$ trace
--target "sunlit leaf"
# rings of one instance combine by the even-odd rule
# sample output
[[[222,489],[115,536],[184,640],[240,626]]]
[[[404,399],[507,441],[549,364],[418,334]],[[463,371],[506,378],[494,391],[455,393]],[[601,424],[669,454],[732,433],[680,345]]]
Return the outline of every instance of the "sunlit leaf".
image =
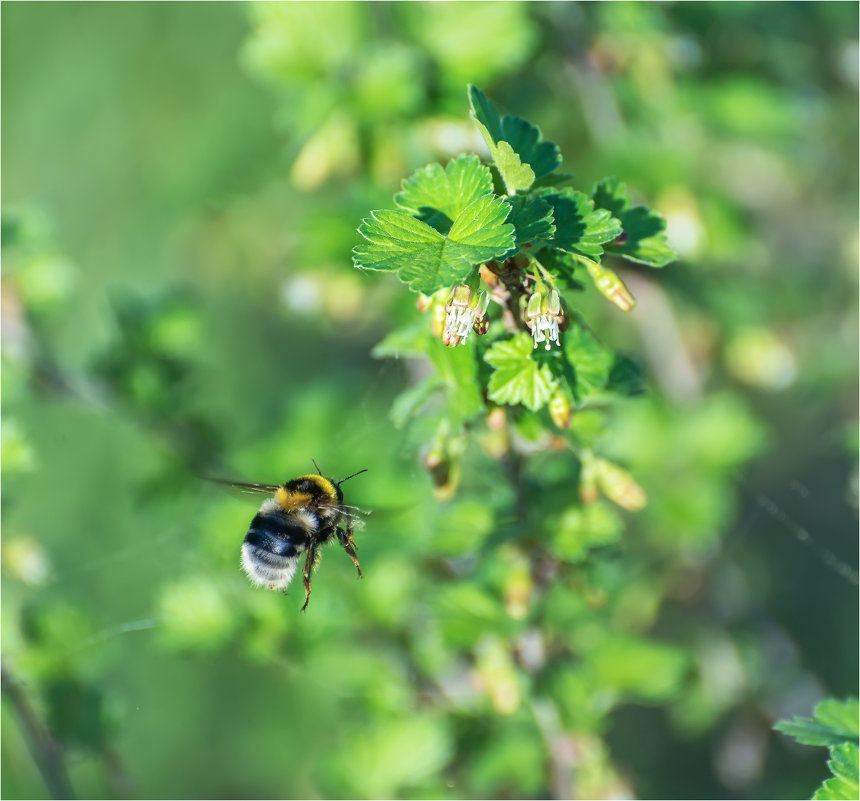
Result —
[[[849,801],[857,798],[860,790],[860,751],[857,744],[853,742],[844,742],[830,748],[830,759],[827,764],[834,776],[824,781],[822,785],[813,797],[814,801]]]
[[[551,142],[543,140],[540,130],[521,118],[508,116],[501,118],[493,105],[480,89],[469,85],[469,97],[472,117],[480,131],[504,180],[509,194],[521,189],[528,189],[536,180],[553,172],[562,163],[558,146]],[[523,168],[524,164],[529,167],[528,173]]]
[[[449,230],[454,219],[471,203],[479,198],[492,192],[492,178],[489,170],[476,155],[463,155],[451,160],[444,169],[438,164],[431,164],[414,172],[410,178],[404,180],[402,190],[393,198],[399,207],[410,212],[444,234]]]
[[[486,353],[484,358],[494,369],[488,384],[488,398],[498,403],[513,405],[521,403],[531,410],[541,409],[549,400],[557,382],[547,365],[540,365],[533,360],[532,355],[534,347],[532,339],[525,333],[520,333],[510,339],[499,341]]]
[[[500,141],[492,150],[494,161],[505,184],[507,194],[512,195],[519,191],[526,190],[530,188],[534,181],[534,172],[528,164],[524,163],[508,142]]]
[[[399,278],[415,291],[430,294],[443,287],[450,286],[464,280],[474,266],[497,257],[508,251],[514,245],[514,226],[504,222],[511,209],[503,199],[485,195],[472,202],[457,215],[449,232],[445,236],[426,223],[400,211],[377,211],[363,221],[358,231],[367,241],[356,246],[353,251],[355,265],[361,269],[397,272]]]
[[[789,721],[780,721],[773,727],[783,733],[793,737],[799,742],[808,745],[825,746],[836,745],[848,740],[858,741],[858,720],[860,716],[860,709],[857,698],[850,698],[843,701],[835,699],[827,699],[816,705],[812,718],[796,717]]]

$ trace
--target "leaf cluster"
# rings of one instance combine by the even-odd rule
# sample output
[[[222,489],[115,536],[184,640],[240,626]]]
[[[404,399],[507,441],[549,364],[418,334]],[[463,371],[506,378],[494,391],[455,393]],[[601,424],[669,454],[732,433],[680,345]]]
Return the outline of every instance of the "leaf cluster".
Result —
[[[444,165],[431,163],[406,178],[394,199],[397,209],[373,211],[357,229],[363,240],[352,251],[356,268],[390,273],[420,295],[429,317],[390,333],[374,352],[378,356],[426,356],[437,370],[396,400],[392,416],[398,425],[417,415],[431,419],[437,445],[431,463],[449,459],[452,439],[477,415],[498,406],[514,407],[513,416],[534,431],[569,428],[574,410],[643,389],[635,364],[605,349],[570,305],[566,292],[583,290],[586,272],[599,291],[626,311],[635,303],[620,278],[601,261],[608,253],[649,267],[662,267],[672,259],[662,216],[643,206],[634,206],[625,186],[615,178],[605,178],[588,194],[573,187],[571,175],[559,171],[563,160],[558,145],[545,139],[540,129],[518,116],[501,115],[479,88],[468,86],[471,117],[486,143],[492,161],[485,165],[476,154],[461,154]],[[477,308],[477,298],[489,294],[488,337],[452,336],[451,321],[458,313],[453,293],[454,287]],[[474,332],[482,336],[487,330],[476,322]]]
[[[843,701],[830,698],[816,705],[812,718],[796,718],[778,722],[774,728],[794,738],[801,744],[828,747],[830,756],[828,763],[832,776],[824,781],[812,798],[818,800],[855,799],[860,791],[860,751],[857,746],[860,735],[860,709],[857,698],[849,698]]]
[[[501,116],[481,90],[471,85],[468,91],[472,117],[490,152],[493,164],[485,166],[475,154],[457,156],[444,167],[432,163],[407,178],[394,198],[397,210],[375,211],[357,229],[365,241],[354,248],[354,263],[360,269],[393,272],[414,291],[430,294],[465,280],[476,266],[491,261],[503,261],[526,251],[535,257],[547,250],[555,257],[550,272],[570,271],[580,255],[598,262],[606,251],[652,267],[663,267],[675,257],[665,237],[665,222],[659,214],[643,206],[631,207],[631,199],[624,184],[611,177],[598,183],[590,195],[570,187],[573,176],[557,172],[563,161],[557,144],[543,139],[540,129],[520,117]]]

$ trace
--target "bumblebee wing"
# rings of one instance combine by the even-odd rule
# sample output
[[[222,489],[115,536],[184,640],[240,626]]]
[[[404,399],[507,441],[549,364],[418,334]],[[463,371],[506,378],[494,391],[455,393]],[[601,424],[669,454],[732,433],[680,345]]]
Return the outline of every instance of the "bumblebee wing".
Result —
[[[352,525],[355,530],[360,530],[364,528],[366,524],[364,519],[371,514],[371,512],[355,506],[340,504],[340,510],[342,515],[350,520]]]
[[[282,485],[274,485],[255,483],[239,482],[225,479],[210,477],[203,478],[210,482],[236,488],[248,492],[271,494],[279,489]]]
[[[346,504],[339,504],[340,508],[344,511],[345,514],[354,515],[369,516],[372,511],[364,509],[360,507]],[[345,511],[350,510],[352,511]]]

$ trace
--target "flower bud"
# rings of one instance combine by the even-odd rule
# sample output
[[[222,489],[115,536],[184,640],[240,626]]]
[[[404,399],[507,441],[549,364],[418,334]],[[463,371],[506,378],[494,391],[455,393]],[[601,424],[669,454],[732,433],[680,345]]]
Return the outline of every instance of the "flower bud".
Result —
[[[451,437],[447,425],[443,422],[431,441],[429,449],[424,458],[424,463],[430,474],[433,486],[433,492],[435,497],[440,500],[448,500],[455,495],[459,485],[461,476],[461,468],[460,457],[466,441],[460,436]]]
[[[517,556],[512,554],[509,567],[504,580],[503,589],[504,604],[507,615],[516,620],[523,620],[528,614],[534,591],[534,583],[529,566],[528,560],[522,555]]]
[[[549,413],[552,420],[556,427],[563,429],[569,428],[572,419],[573,407],[570,395],[564,389],[557,389],[549,402]]]
[[[600,292],[622,310],[628,312],[634,308],[636,301],[619,277],[614,273],[607,271],[596,282],[598,288]]]
[[[647,504],[648,500],[646,493],[629,472],[618,466],[604,459],[596,460],[597,480],[601,490],[608,499],[625,509],[632,511],[639,511]]]
[[[501,407],[496,407],[489,412],[487,416],[487,424],[490,429],[497,430],[503,429],[506,423],[506,417],[507,417],[505,409]]]
[[[429,309],[432,304],[433,300],[432,296],[427,295],[423,293],[419,293],[418,298],[416,302],[416,307],[421,313],[425,312]]]
[[[623,282],[615,272],[592,261],[588,260],[586,266],[589,273],[593,279],[598,290],[608,299],[625,312],[631,311],[637,303]]]

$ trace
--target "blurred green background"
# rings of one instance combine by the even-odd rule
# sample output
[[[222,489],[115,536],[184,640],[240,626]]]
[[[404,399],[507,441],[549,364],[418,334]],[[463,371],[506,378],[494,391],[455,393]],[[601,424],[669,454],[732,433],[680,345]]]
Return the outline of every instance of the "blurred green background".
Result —
[[[8,3],[3,5],[2,523],[3,797],[398,797],[809,797],[826,773],[825,750],[798,747],[769,728],[781,716],[809,713],[817,699],[857,692],[857,3],[183,3]],[[353,271],[350,256],[360,218],[385,206],[411,169],[481,147],[467,114],[466,83],[480,85],[501,109],[530,119],[558,144],[580,187],[614,173],[665,216],[680,261],[659,272],[624,274],[641,305],[626,317],[589,290],[577,301],[600,339],[642,362],[650,393],[614,407],[602,448],[631,469],[652,500],[637,516],[599,507],[584,518],[572,483],[567,507],[533,500],[534,533],[551,544],[565,565],[545,592],[536,589],[519,550],[493,536],[511,514],[512,496],[487,449],[466,453],[461,490],[449,503],[434,499],[414,428],[397,429],[387,415],[393,398],[425,367],[369,355],[388,330],[415,315],[414,297],[394,281]],[[346,500],[373,511],[357,539],[365,580],[335,547],[325,552],[306,614],[295,586],[288,596],[252,589],[238,568],[238,548],[259,499],[235,496],[196,478],[200,473],[273,483],[310,471],[312,458],[333,478],[370,468],[346,486]],[[527,467],[534,486],[572,482],[567,461],[541,452]],[[585,554],[578,538],[584,529],[608,543]]]

